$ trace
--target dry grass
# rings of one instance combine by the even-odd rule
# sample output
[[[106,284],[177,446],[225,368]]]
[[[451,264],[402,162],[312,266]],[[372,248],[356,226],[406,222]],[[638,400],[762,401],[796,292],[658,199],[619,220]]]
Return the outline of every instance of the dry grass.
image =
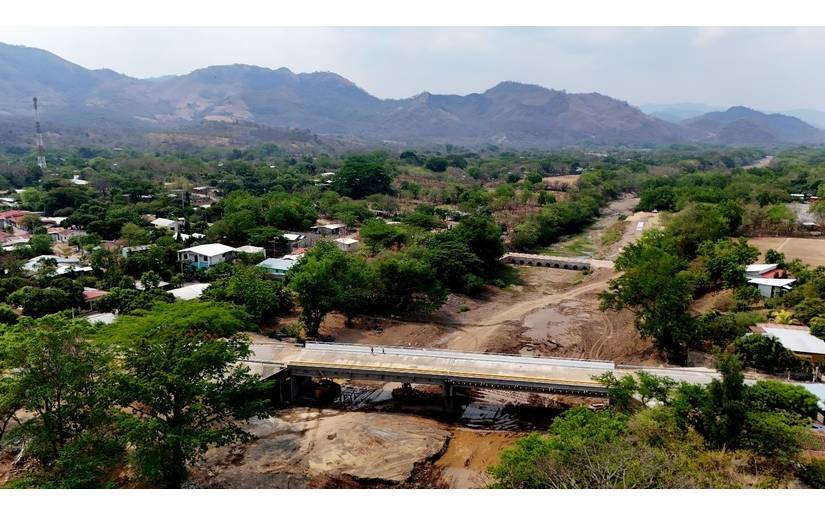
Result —
[[[749,244],[756,247],[763,255],[768,249],[772,249],[782,252],[788,260],[794,259],[798,259],[807,264],[813,266],[825,265],[825,239],[790,238],[776,237],[755,237],[748,240]]]

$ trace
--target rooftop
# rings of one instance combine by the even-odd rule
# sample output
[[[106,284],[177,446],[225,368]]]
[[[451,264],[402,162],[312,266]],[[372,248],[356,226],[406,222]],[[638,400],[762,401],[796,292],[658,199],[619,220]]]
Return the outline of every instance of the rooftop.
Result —
[[[760,285],[774,286],[779,287],[785,287],[795,282],[797,279],[789,278],[782,279],[778,278],[765,278],[760,277],[756,278],[752,278],[748,280],[748,283]]]
[[[101,290],[89,287],[85,287],[82,294],[85,302],[90,302],[105,297],[108,293],[108,292]]]
[[[179,224],[180,222],[175,220],[164,218],[159,217],[151,221],[152,224],[159,227],[173,227]]]
[[[771,264],[755,263],[747,266],[746,269],[746,273],[756,274],[760,274],[774,269],[779,266],[776,264]]]
[[[257,268],[258,267],[269,269],[282,270],[286,271],[293,267],[297,262],[297,260],[288,259],[284,258],[269,258],[257,264]]]
[[[246,253],[252,254],[261,253],[265,253],[265,248],[261,247],[249,245],[246,245],[236,248],[236,251]]]
[[[117,315],[111,312],[105,312],[103,313],[90,314],[86,316],[87,321],[93,324],[97,323],[108,324],[114,323],[117,318]]]
[[[169,291],[176,299],[185,300],[189,300],[199,298],[202,294],[204,290],[211,285],[208,283],[192,283],[177,289],[173,289]]]
[[[808,354],[816,354],[825,355],[825,342],[815,336],[811,335],[809,327],[804,326],[788,325],[769,323],[757,323],[754,329],[761,333],[776,337],[785,348],[797,353]]]
[[[344,238],[339,238],[335,239],[335,241],[346,245],[351,245],[359,242],[358,240],[353,238],[347,237],[342,237]]]
[[[321,224],[313,226],[312,227],[313,229],[318,228],[325,228],[330,230],[334,230],[342,228],[346,227],[345,226],[345,224],[339,223],[331,223],[327,224]]]
[[[179,250],[178,253],[189,252],[210,257],[222,255],[226,253],[235,251],[235,248],[219,243],[213,243],[211,244],[204,244]]]

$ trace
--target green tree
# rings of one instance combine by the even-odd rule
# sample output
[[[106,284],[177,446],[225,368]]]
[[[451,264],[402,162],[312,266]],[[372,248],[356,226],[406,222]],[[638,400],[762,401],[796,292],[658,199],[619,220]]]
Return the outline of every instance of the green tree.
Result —
[[[241,267],[233,269],[230,276],[214,281],[203,293],[203,299],[228,302],[242,306],[256,321],[261,322],[272,316],[285,311],[289,308],[289,299],[281,285],[281,283],[268,278],[265,272],[255,267]]]
[[[36,234],[31,236],[29,243],[32,252],[35,256],[48,255],[52,254],[52,240],[48,235]]]
[[[120,231],[120,238],[123,239],[127,246],[136,246],[149,244],[150,240],[149,232],[144,228],[131,222],[127,222],[122,227]]]
[[[407,240],[409,235],[408,231],[398,225],[387,224],[384,220],[374,218],[366,221],[361,227],[359,233],[364,243],[371,251],[374,254],[383,249],[390,249],[394,247],[403,245]]]
[[[627,308],[634,312],[636,326],[642,336],[653,338],[660,349],[665,352],[670,360],[683,364],[687,355],[687,345],[695,333],[695,321],[688,311],[692,298],[692,287],[690,279],[684,271],[685,263],[657,243],[660,234],[651,233],[635,243],[628,246],[616,261],[615,270],[622,272],[622,276],[609,282],[609,289],[601,294],[601,308],[616,310]]]
[[[238,362],[250,355],[249,340],[233,330],[241,327],[245,314],[230,306],[186,302],[174,304],[175,310],[156,309],[138,318],[130,318],[122,327],[120,321],[108,329],[108,337],[118,350],[122,360],[122,371],[117,377],[117,393],[119,404],[130,409],[120,422],[125,438],[132,446],[131,459],[141,476],[163,487],[176,488],[187,478],[186,465],[200,457],[212,445],[225,445],[252,437],[239,426],[239,421],[266,414],[268,409],[264,394],[265,385]],[[198,311],[205,308],[207,312],[228,311],[229,319],[236,318],[237,324],[226,324],[227,314],[220,315],[222,320],[206,320]],[[172,321],[168,312],[174,312],[181,320]]]
[[[108,376],[111,370],[111,356],[106,345],[90,342],[91,327],[85,320],[68,318],[62,315],[48,315],[38,319],[22,318],[17,325],[7,328],[0,338],[0,376],[4,378],[3,397],[7,406],[18,407],[34,415],[24,420],[16,430],[28,439],[27,452],[38,459],[48,469],[53,469],[61,457],[61,452],[84,432],[108,418],[110,405]]]
[[[706,439],[714,446],[718,448],[737,448],[745,422],[746,410],[744,403],[745,386],[741,363],[736,355],[729,354],[719,357],[717,367],[722,377],[721,381],[717,379],[713,379],[707,390],[707,397],[702,409],[704,417],[704,431]]]
[[[782,346],[778,339],[769,335],[749,334],[736,339],[733,344],[735,351],[740,357],[744,365],[768,372],[783,372],[787,370],[796,370],[801,366],[800,361],[793,353]]]
[[[346,158],[342,168],[336,174],[333,180],[332,186],[334,190],[343,196],[359,199],[378,193],[390,193],[392,177],[390,167],[383,156],[379,154],[353,155]]]
[[[391,314],[404,314],[412,312],[429,312],[437,309],[446,301],[447,292],[437,278],[435,272],[428,264],[401,254],[395,254],[380,257],[374,264],[375,276],[375,305],[378,310]]]
[[[322,241],[315,245],[286,275],[287,287],[296,294],[301,308],[301,318],[308,335],[317,336],[320,325],[328,312],[342,308],[345,299],[352,304],[353,300],[349,289],[359,289],[363,286],[351,283],[359,276],[352,269],[365,269],[366,265],[347,255],[328,242]]]
[[[430,156],[426,161],[424,166],[428,169],[435,172],[445,172],[449,164],[447,159],[441,156]]]
[[[21,306],[25,315],[33,317],[40,317],[47,314],[59,312],[80,305],[79,300],[64,290],[57,288],[42,288],[31,286],[26,286],[8,296],[8,301],[15,305]]]
[[[155,288],[141,291],[131,288],[114,287],[98,303],[98,309],[105,311],[115,311],[121,315],[130,313],[141,310],[149,310],[157,303],[171,303],[175,301],[174,296],[168,292]]]
[[[703,261],[712,282],[719,283],[725,288],[733,288],[741,286],[745,283],[745,272],[746,266],[754,262],[759,255],[759,251],[754,247],[748,245],[746,239],[741,238],[736,242],[726,239],[715,241],[705,241],[700,244],[698,250],[698,255]]]
[[[693,465],[704,452],[701,441],[692,436],[684,436],[678,429],[671,411],[665,408],[649,409],[631,417],[607,411],[596,411],[582,407],[574,407],[555,419],[546,435],[535,433],[520,439],[511,447],[502,451],[500,464],[490,469],[494,487],[531,489],[562,488],[665,488],[706,486],[713,480],[713,471],[703,471]]]
[[[10,307],[4,303],[0,303],[0,324],[9,325],[15,324],[18,320],[18,316],[16,312]]]

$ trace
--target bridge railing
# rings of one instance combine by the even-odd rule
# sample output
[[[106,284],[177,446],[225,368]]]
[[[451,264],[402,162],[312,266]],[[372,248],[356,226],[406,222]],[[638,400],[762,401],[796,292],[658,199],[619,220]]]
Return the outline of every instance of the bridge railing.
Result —
[[[540,366],[576,367],[600,370],[614,370],[616,365],[612,362],[587,359],[572,359],[544,357],[527,357],[522,355],[479,352],[462,352],[439,349],[421,348],[412,348],[368,345],[353,343],[335,343],[312,341],[308,341],[304,344],[306,349],[322,351],[336,351],[371,354],[385,354],[439,358],[478,361],[501,362]]]

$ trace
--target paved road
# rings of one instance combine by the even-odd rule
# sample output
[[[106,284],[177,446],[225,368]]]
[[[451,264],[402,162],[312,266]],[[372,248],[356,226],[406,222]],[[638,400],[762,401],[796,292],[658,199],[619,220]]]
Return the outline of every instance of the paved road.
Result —
[[[690,383],[705,384],[719,376],[715,370],[700,368],[658,368],[627,366],[616,367],[612,362],[529,357],[426,349],[323,343],[308,343],[306,347],[258,338],[252,347],[253,355],[248,362],[253,371],[264,376],[269,376],[286,367],[331,376],[340,371],[341,377],[374,374],[401,381],[405,378],[417,378],[411,383],[438,383],[446,379],[478,385],[484,380],[492,386],[518,384],[522,387],[539,391],[543,385],[550,387],[592,388],[596,389],[600,386],[592,377],[611,370],[617,377],[642,371]]]

